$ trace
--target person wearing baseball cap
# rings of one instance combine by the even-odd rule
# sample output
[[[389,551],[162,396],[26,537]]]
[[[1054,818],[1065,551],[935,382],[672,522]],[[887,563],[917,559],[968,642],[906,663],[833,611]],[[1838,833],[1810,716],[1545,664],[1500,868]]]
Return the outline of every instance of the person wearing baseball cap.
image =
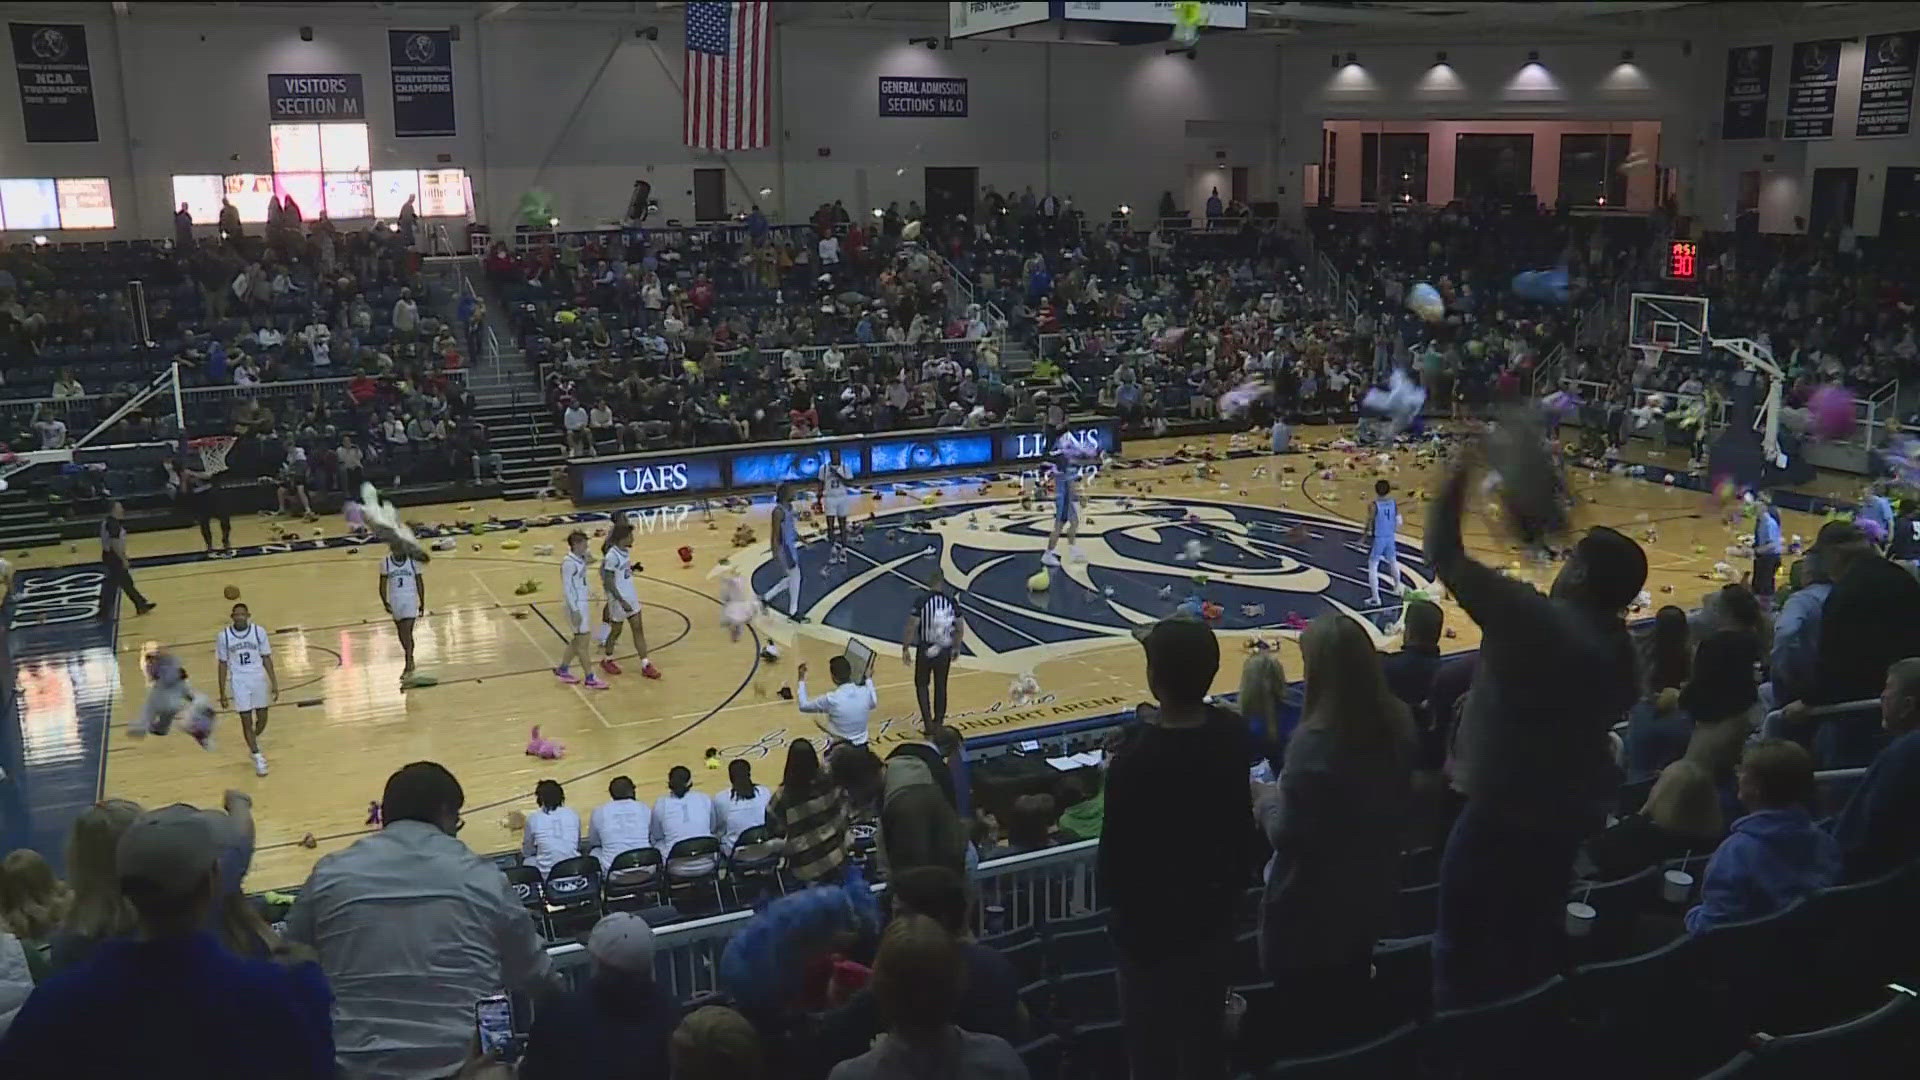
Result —
[[[667,1076],[669,1041],[682,1016],[678,1003],[654,982],[655,936],[640,914],[616,911],[597,922],[585,941],[591,971],[585,988],[551,995],[538,1003],[525,1055],[519,1067],[519,1080],[560,1080],[604,1074],[606,1061],[618,1060],[624,1069],[638,1076]]]
[[[234,846],[233,821],[224,813],[177,804],[140,814],[117,842],[116,865],[120,886],[140,922],[136,937],[102,943],[88,959],[41,982],[0,1043],[0,1076],[152,1077],[272,1076],[278,1078],[331,1078],[334,1070],[330,994],[325,977],[314,963],[291,965],[238,957],[224,948],[206,926],[222,887],[222,855]]]
[[[1463,452],[1430,506],[1424,541],[1428,564],[1482,632],[1482,646],[1455,736],[1453,785],[1467,800],[1453,828],[1441,869],[1439,918],[1434,947],[1435,1006],[1452,1009],[1481,1004],[1534,986],[1561,969],[1565,894],[1581,840],[1598,828],[1621,776],[1612,759],[1608,730],[1635,704],[1637,660],[1624,615],[1647,580],[1647,558],[1637,542],[1610,528],[1592,528],[1569,549],[1548,595],[1471,557],[1460,533],[1469,489],[1478,486],[1479,453]]]
[[[1221,662],[1215,633],[1201,621],[1174,617],[1136,628],[1134,635],[1144,646],[1147,683],[1158,705],[1142,708],[1131,738],[1110,763],[1097,865],[1100,895],[1111,907],[1110,930],[1116,947],[1127,1052],[1133,1076],[1209,1076],[1227,1073],[1227,1048],[1222,1013],[1229,978],[1234,904],[1253,871],[1247,836],[1252,814],[1247,772],[1250,744],[1245,725],[1206,700]]]

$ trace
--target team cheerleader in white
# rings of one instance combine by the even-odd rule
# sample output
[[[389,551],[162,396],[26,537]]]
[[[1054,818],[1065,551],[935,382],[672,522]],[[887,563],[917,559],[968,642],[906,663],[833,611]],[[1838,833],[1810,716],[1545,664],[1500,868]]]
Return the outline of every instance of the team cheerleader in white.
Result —
[[[233,707],[239,717],[256,775],[267,776],[268,765],[259,745],[259,738],[267,726],[269,706],[278,699],[279,689],[268,637],[263,628],[251,621],[249,607],[242,602],[231,607],[231,623],[222,629],[214,644],[218,668],[220,707]]]
[[[396,539],[389,542],[389,553],[380,567],[379,589],[383,606],[393,620],[397,636],[403,650],[404,662],[401,680],[403,687],[408,686],[415,677],[415,624],[425,609],[423,563],[403,541]]]
[[[197,693],[191,685],[181,662],[171,653],[157,649],[144,657],[143,666],[150,682],[148,694],[140,712],[129,723],[128,734],[135,738],[166,735],[183,710],[187,713],[186,731],[205,749],[210,749],[215,716],[213,703],[205,695]]]
[[[649,658],[640,604],[633,575],[636,568],[630,554],[634,531],[632,523],[623,517],[615,521],[604,543],[600,572],[606,596],[602,622],[597,634],[602,644],[601,670],[611,676],[622,672],[613,657],[622,623],[630,627],[641,666],[641,674],[648,679],[660,679],[661,673]]]
[[[567,535],[567,554],[563,556],[561,572],[564,607],[562,614],[569,636],[560,664],[554,670],[555,676],[563,683],[582,684],[582,677],[572,674],[571,665],[576,658],[585,671],[584,686],[589,689],[602,690],[609,688],[609,684],[598,678],[593,669],[591,656],[593,627],[590,610],[588,535],[577,529]]]
[[[847,559],[848,519],[853,497],[850,485],[852,472],[845,462],[842,450],[834,449],[832,461],[822,470],[822,501],[830,547],[829,563],[844,563]]]
[[[794,622],[803,623],[807,620],[799,612],[801,584],[800,553],[796,522],[790,505],[793,495],[792,483],[782,483],[777,487],[770,528],[770,537],[773,559],[783,577],[761,597],[769,607],[773,604],[775,597],[785,592],[788,600],[787,614]]]

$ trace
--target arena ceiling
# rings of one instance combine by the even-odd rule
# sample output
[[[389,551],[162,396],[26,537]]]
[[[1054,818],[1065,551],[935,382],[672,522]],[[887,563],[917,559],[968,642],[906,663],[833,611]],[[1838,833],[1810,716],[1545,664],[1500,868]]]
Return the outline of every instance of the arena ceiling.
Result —
[[[1920,17],[1920,3],[1794,2],[1632,2],[1456,2],[1452,0],[1309,0],[1305,2],[1250,2],[1247,35],[1283,39],[1426,43],[1443,39],[1557,41],[1636,36],[1723,33],[1732,26],[1753,37],[1831,27],[1838,32],[1863,19],[1880,24]],[[431,2],[427,0],[334,0],[324,3],[260,2],[150,2],[123,0],[108,4],[56,3],[0,4],[7,9],[111,10],[122,18],[256,18],[275,21],[422,23],[470,19],[625,22],[640,26],[672,24],[680,19],[684,3],[667,0],[481,0],[477,2]],[[850,2],[786,0],[775,4],[781,24],[817,27],[885,28],[910,33],[937,33],[946,27],[948,4],[932,2]]]

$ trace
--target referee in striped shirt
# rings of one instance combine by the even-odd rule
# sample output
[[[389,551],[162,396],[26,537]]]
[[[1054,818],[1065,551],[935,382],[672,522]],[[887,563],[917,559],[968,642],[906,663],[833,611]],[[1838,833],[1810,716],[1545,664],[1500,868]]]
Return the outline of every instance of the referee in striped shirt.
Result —
[[[947,688],[949,671],[953,658],[961,650],[964,634],[964,618],[952,589],[941,570],[936,568],[926,583],[926,590],[916,602],[903,633],[902,660],[913,665],[915,689],[924,730],[929,734],[944,722],[947,710]],[[941,641],[942,626],[951,626]]]

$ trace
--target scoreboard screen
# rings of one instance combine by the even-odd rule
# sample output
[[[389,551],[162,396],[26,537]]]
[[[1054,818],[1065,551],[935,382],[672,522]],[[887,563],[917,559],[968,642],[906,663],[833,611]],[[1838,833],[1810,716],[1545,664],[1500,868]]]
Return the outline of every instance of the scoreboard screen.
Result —
[[[1698,250],[1697,243],[1690,240],[1675,240],[1670,242],[1666,272],[1666,276],[1673,279],[1691,281],[1696,279]]]

